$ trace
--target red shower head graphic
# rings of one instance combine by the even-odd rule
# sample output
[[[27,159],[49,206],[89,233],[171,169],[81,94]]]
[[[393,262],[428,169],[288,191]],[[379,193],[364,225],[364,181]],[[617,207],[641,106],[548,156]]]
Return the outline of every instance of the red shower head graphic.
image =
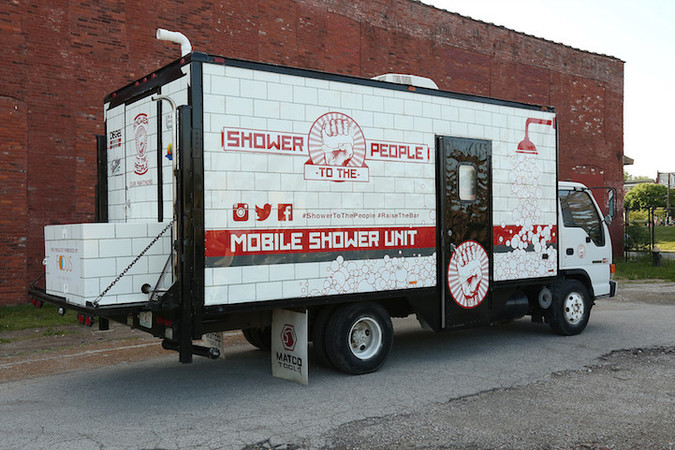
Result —
[[[535,146],[529,139],[528,132],[528,128],[530,124],[550,125],[554,128],[556,127],[555,120],[556,119],[550,120],[531,118],[526,119],[525,136],[524,140],[519,143],[517,149],[517,153],[538,154],[537,150]]]

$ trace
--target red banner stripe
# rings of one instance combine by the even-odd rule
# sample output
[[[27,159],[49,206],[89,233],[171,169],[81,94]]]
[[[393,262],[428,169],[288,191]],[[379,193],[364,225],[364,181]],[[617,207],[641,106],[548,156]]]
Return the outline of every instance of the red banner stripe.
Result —
[[[395,249],[431,248],[436,246],[436,228],[432,226],[421,227],[391,227],[345,228],[281,229],[217,230],[208,230],[205,234],[205,257],[213,257],[270,254],[305,253],[314,252],[334,252]]]
[[[506,245],[506,241],[510,241],[515,236],[520,234],[523,228],[522,226],[509,225],[505,226],[493,226],[493,246]],[[549,244],[557,242],[557,229],[556,225],[549,226],[551,231],[546,236],[546,243]],[[531,231],[538,236],[542,236],[542,232],[548,225],[534,225]],[[524,241],[528,244],[532,243],[530,238]],[[522,240],[522,236],[518,237]]]

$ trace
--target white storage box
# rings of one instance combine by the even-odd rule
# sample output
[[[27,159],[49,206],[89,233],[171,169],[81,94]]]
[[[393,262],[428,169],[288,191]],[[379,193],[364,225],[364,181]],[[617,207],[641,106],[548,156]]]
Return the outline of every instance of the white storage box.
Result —
[[[167,223],[94,223],[87,224],[53,225],[45,227],[45,240],[46,290],[48,294],[64,297],[67,302],[83,306],[88,302],[92,303],[98,300],[98,305],[108,305],[143,302],[149,300],[149,295],[141,293],[141,287],[146,283],[154,288],[157,283],[169,257],[171,245],[171,233],[168,229],[108,292],[102,298],[98,299],[99,295],[110,285],[167,225]],[[171,282],[171,273],[164,277],[162,288],[167,288]]]

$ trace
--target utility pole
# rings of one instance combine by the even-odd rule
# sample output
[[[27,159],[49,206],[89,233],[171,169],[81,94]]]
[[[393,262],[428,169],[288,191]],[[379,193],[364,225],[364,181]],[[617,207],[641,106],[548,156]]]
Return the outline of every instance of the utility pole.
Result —
[[[671,222],[671,204],[670,199],[671,181],[671,177],[675,174],[671,172],[667,174],[667,201],[666,218],[666,222],[669,226]]]
[[[675,172],[670,172],[662,173],[657,171],[657,184],[662,184],[667,187],[666,206],[666,212],[665,223],[670,225],[672,221],[670,192],[671,188],[675,183],[672,182],[672,178],[675,174]],[[666,178],[665,183],[662,177],[664,174]]]

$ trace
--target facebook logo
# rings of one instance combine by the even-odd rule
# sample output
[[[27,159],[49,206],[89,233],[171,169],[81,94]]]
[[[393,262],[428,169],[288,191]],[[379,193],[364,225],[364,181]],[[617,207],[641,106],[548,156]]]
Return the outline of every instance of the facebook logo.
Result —
[[[278,220],[281,221],[292,221],[293,219],[293,205],[291,204],[278,204]]]

